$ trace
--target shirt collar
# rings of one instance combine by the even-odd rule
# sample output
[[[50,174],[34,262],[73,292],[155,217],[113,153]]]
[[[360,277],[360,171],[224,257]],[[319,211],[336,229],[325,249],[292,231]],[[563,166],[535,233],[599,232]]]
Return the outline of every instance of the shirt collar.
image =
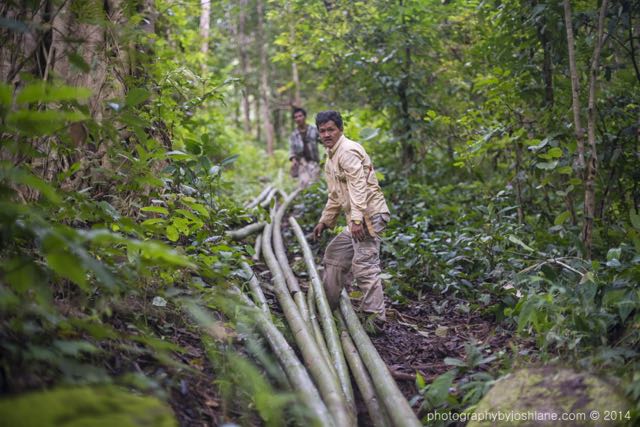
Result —
[[[328,154],[329,158],[332,158],[341,144],[344,139],[346,139],[347,138],[343,134],[332,148],[328,149]]]

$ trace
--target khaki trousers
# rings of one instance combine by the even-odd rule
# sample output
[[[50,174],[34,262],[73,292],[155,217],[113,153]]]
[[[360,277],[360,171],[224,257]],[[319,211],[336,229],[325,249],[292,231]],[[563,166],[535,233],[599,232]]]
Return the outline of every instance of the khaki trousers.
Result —
[[[325,272],[324,277],[324,286],[330,306],[334,309],[338,306],[340,294],[344,286],[350,285],[351,273],[363,295],[359,309],[365,312],[377,314],[380,318],[385,319],[385,312],[383,288],[380,276],[381,270],[379,253],[381,241],[379,235],[385,228],[390,218],[389,214],[375,214],[371,218],[371,225],[377,236],[371,236],[365,226],[366,238],[361,241],[354,240],[348,227],[333,239],[327,247],[324,257]]]
[[[300,187],[305,188],[317,181],[319,176],[320,168],[317,162],[307,161],[303,158],[299,160],[299,173],[298,178]]]

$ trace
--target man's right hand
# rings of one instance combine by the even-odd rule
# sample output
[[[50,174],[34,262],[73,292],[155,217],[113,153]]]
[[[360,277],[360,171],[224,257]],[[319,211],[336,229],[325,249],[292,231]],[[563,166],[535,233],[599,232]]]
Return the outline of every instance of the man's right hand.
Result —
[[[323,232],[327,227],[324,223],[320,222],[314,227],[313,231],[313,235],[316,241],[317,240],[321,237],[321,236]]]

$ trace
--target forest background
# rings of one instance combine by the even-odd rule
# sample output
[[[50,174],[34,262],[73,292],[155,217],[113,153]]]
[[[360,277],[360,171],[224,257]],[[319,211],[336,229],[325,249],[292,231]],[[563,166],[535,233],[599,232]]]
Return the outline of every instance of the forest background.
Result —
[[[460,411],[476,403],[499,376],[522,364],[561,363],[619,378],[619,387],[637,406],[640,401],[640,187],[640,3],[633,1],[456,0],[341,1],[257,0],[222,1],[112,0],[32,0],[0,4],[0,193],[0,325],[0,388],[5,396],[65,384],[122,384],[175,400],[183,376],[194,370],[179,360],[185,346],[166,339],[172,328],[191,331],[207,345],[201,361],[215,373],[211,383],[221,399],[223,417],[274,420],[293,397],[273,390],[254,363],[263,356],[257,341],[235,319],[224,285],[244,280],[237,265],[253,249],[226,239],[224,232],[266,215],[264,210],[249,211],[241,206],[270,181],[290,190],[295,185],[287,175],[292,105],[307,108],[310,123],[318,110],[335,109],[344,113],[346,136],[362,142],[371,156],[394,215],[383,246],[387,295],[395,302],[432,301],[435,310],[480,313],[529,344],[520,349],[517,343],[488,359],[477,358],[483,346],[470,342],[466,360],[448,359],[451,371],[427,383],[419,374],[416,402],[425,411]],[[322,182],[304,193],[304,229],[311,229],[327,192]],[[218,330],[213,337],[192,325]]]

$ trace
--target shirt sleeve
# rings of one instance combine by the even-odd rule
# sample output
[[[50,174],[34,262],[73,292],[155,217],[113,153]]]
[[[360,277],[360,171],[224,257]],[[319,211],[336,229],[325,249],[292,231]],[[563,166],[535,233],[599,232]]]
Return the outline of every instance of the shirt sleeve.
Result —
[[[289,136],[289,160],[293,159],[293,158],[297,157],[297,155],[294,150],[294,146],[295,144],[294,140],[295,138],[293,134]]]
[[[319,222],[324,223],[327,227],[331,228],[335,227],[338,218],[341,210],[341,206],[338,200],[334,196],[334,192],[329,190],[329,194],[327,202],[324,208]]]
[[[354,149],[352,149],[344,153],[340,163],[341,167],[344,171],[347,183],[351,208],[351,220],[356,220],[363,221],[367,203],[367,188],[366,175],[364,171],[363,163],[364,159],[361,153]]]

